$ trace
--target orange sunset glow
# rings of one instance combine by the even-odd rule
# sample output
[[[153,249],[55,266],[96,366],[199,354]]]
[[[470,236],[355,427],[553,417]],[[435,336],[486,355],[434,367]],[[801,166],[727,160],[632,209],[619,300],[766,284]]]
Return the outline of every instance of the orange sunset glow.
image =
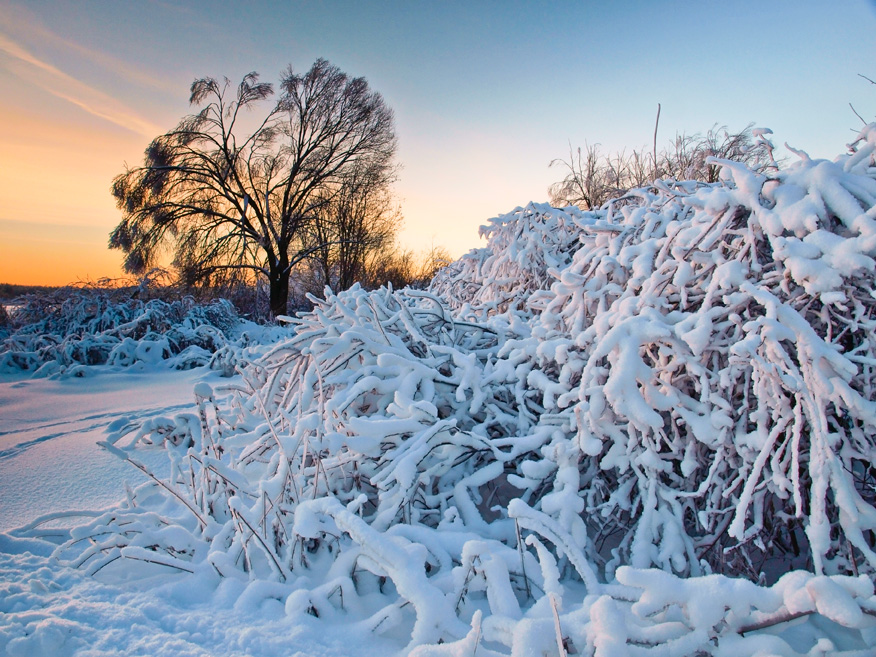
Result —
[[[14,165],[5,167],[0,182],[0,281],[36,285],[61,285],[106,277],[120,277],[121,254],[105,248],[109,231],[118,221],[118,212],[109,191],[110,181],[122,168],[120,153],[139,151],[141,138],[123,131],[101,129],[61,122],[51,122],[21,112],[8,110],[0,116],[0,160]]]

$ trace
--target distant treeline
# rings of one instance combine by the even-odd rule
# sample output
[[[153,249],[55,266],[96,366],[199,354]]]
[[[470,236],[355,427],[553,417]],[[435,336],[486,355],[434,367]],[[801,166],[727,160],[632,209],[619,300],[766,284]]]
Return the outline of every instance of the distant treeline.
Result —
[[[7,301],[11,300],[26,294],[41,294],[51,292],[58,289],[58,286],[45,286],[25,285],[6,283],[0,283],[0,300]]]

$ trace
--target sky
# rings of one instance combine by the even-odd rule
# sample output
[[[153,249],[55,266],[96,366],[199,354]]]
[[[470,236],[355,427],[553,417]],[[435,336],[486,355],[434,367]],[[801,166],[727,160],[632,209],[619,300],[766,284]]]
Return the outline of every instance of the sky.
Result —
[[[828,159],[839,155],[861,125],[849,103],[868,121],[876,121],[876,86],[859,76],[876,77],[876,4],[873,0],[683,1],[395,1],[184,2],[175,0],[0,0],[0,282],[54,285],[121,277],[122,252],[106,249],[108,233],[122,218],[108,189],[114,176],[140,163],[146,145],[188,113],[189,86],[196,77],[227,77],[235,82],[252,70],[273,83],[288,65],[303,73],[321,56],[352,76],[364,76],[395,112],[400,172],[395,188],[405,221],[399,242],[417,252],[439,244],[456,256],[483,244],[477,231],[487,220],[531,201],[547,202],[547,187],[564,175],[551,161],[569,155],[569,148],[597,143],[605,153],[651,145],[657,106],[662,105],[657,146],[668,145],[677,132],[704,132],[717,123],[738,131],[750,123],[773,129],[775,140]]]

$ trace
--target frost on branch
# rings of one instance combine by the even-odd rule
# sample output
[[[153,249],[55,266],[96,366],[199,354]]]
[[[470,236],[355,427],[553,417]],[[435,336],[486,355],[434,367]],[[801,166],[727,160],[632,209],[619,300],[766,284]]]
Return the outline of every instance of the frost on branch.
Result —
[[[124,522],[94,521],[58,553],[96,570],[121,554],[141,555],[139,532],[185,531],[146,543],[181,570],[207,567],[226,578],[267,579],[287,587],[286,611],[361,623],[375,632],[408,632],[423,654],[479,651],[479,640],[517,655],[572,650],[610,656],[618,646],[670,645],[663,654],[747,654],[734,648],[781,650],[756,632],[813,612],[863,632],[876,611],[870,577],[876,572],[876,125],[836,162],[801,160],[785,170],[759,173],[723,161],[721,182],[657,181],[591,212],[531,205],[494,220],[484,231],[488,242],[439,274],[429,293],[356,288],[332,295],[297,320],[295,335],[243,368],[243,376],[224,389],[196,388],[197,413],[146,423],[132,442],[163,444],[171,457],[172,479],[161,490],[175,512],[150,517],[133,497]],[[116,537],[92,541],[84,558],[77,542],[110,522]]]
[[[480,227],[480,235],[488,240],[487,248],[476,249],[443,269],[432,283],[431,290],[442,297],[459,316],[483,321],[505,312],[520,317],[529,317],[527,310],[535,297],[548,288],[556,273],[567,266],[577,248],[584,213],[572,206],[563,209],[553,208],[546,204],[531,203],[524,208],[519,207],[509,214],[491,220],[490,224]]]

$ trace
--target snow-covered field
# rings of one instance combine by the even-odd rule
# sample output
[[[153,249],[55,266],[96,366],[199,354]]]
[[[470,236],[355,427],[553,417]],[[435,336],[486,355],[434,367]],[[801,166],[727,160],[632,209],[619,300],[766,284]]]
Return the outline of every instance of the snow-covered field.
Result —
[[[156,370],[149,372],[108,372],[86,379],[49,380],[6,375],[0,381],[0,407],[3,413],[0,428],[0,532],[23,526],[42,515],[63,510],[99,510],[116,504],[124,499],[124,482],[141,483],[147,478],[97,446],[97,442],[106,438],[107,427],[115,423],[135,423],[154,414],[178,412],[193,405],[192,390],[195,381],[206,376],[202,370],[178,371]],[[166,470],[164,454],[143,452],[141,459],[159,471]]]
[[[187,307],[185,327],[155,323],[172,308],[136,305],[121,323],[111,304],[93,321],[85,301],[75,306],[94,333],[10,335],[0,353],[7,371],[0,387],[0,490],[5,534],[0,534],[0,647],[9,655],[377,655],[667,657],[876,656],[876,385],[876,127],[875,123],[835,162],[809,160],[761,174],[727,161],[719,183],[662,180],[590,212],[532,204],[490,221],[483,231],[488,243],[440,272],[429,291],[355,288],[327,298],[287,329],[236,334],[223,310],[224,334],[199,309]]]

